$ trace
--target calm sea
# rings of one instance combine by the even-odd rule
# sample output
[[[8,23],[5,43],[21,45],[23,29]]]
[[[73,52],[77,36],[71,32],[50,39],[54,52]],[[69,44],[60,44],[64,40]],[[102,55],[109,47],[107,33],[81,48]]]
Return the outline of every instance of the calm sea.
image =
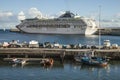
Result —
[[[61,44],[76,44],[80,43],[81,44],[94,45],[98,45],[99,43],[99,36],[97,35],[86,36],[82,35],[51,35],[47,34],[49,35],[45,34],[47,35],[38,34],[34,34],[20,33],[10,32],[7,30],[8,31],[4,31],[0,30],[0,42],[2,42],[9,41],[7,42],[14,40],[19,40],[21,42],[25,41],[29,42],[31,40],[36,40],[40,42],[40,43],[49,42],[54,43],[52,42],[57,42]],[[120,45],[120,36],[112,36],[104,35],[104,36],[102,35],[100,39],[101,43],[101,45],[103,45],[103,41],[106,40],[110,40],[111,44],[112,44],[116,43]]]
[[[98,67],[88,66],[82,65],[78,63],[68,61],[63,63],[63,64],[58,61],[54,61],[56,62],[54,63],[53,67],[48,67],[48,68],[40,66],[39,64],[29,64],[22,66],[14,66],[10,64],[4,63],[0,63],[0,80],[119,80],[120,78],[120,61],[110,61],[109,65],[105,67]]]
[[[120,61],[110,61],[110,62],[108,66],[103,68],[99,67],[94,67],[82,65],[81,64],[69,61],[65,61],[63,64],[56,60],[53,66],[53,67],[46,68],[39,65],[40,64],[36,64],[21,66],[13,66],[13,65],[2,62],[0,62],[0,80],[119,80],[120,78],[119,73],[120,75]],[[53,42],[57,42],[61,44],[76,44],[78,43],[92,45],[98,45],[98,42],[99,40],[97,35],[88,36],[78,35],[49,35],[31,34],[21,33],[17,33],[6,31],[0,31],[0,42],[15,40],[19,40],[20,42],[27,41],[27,42],[31,40],[37,40],[42,43],[47,41],[52,43]],[[101,36],[101,44],[103,44],[103,41],[107,39],[111,41],[112,45],[114,43],[116,43],[120,45],[120,36]]]

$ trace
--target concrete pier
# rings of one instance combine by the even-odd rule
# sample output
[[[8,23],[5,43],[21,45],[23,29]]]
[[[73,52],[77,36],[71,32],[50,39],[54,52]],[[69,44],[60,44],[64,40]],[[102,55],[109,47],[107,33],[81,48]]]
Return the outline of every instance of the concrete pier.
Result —
[[[101,50],[97,49],[64,49],[48,48],[0,48],[0,57],[3,58],[9,58],[16,57],[31,58],[48,58],[46,57],[53,58],[62,58],[69,59],[74,58],[74,55],[81,54],[83,54],[87,52],[94,51],[94,55],[97,56],[105,57],[106,56],[111,58],[112,59],[119,59],[120,61],[120,49],[99,49]]]
[[[37,61],[48,60],[48,58],[18,58],[16,59],[27,61]],[[4,58],[4,61],[11,61],[15,58]]]
[[[119,36],[120,35],[119,31],[120,33],[120,27],[105,27],[107,28],[102,28],[98,29],[96,33],[98,35],[99,34],[99,30],[101,31],[101,35],[115,35]]]

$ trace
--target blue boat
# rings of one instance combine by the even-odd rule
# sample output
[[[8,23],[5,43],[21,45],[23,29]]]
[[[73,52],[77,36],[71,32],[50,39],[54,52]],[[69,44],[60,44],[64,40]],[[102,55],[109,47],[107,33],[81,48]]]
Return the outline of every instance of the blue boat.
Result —
[[[94,57],[82,56],[81,59],[81,63],[84,64],[94,66],[99,66],[103,67],[108,65],[108,61],[104,58],[98,57]]]

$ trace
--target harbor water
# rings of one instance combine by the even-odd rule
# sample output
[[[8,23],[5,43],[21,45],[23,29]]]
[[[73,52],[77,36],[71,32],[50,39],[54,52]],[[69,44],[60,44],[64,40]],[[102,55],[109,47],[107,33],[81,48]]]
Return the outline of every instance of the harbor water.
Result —
[[[1,30],[0,31],[0,42],[5,42],[5,41],[9,42],[13,40],[17,40],[21,42],[25,41],[28,42],[31,40],[36,40],[40,42],[40,43],[49,42],[54,43],[52,42],[57,42],[61,44],[76,44],[81,43],[79,44],[86,45],[84,44],[89,45],[98,45],[99,43],[99,36],[97,35],[92,35],[88,36],[82,35],[54,35],[44,34],[46,35],[42,34],[35,34],[19,33],[11,32],[8,30],[5,31]],[[115,44],[115,43],[119,45],[120,45],[120,37],[118,36],[102,35],[100,39],[101,43],[101,45],[103,45],[103,41],[106,40],[110,40],[111,44]]]
[[[83,65],[80,64],[73,61],[66,61],[63,63],[62,63],[59,61],[55,61],[54,65],[51,67],[43,67],[38,64],[30,64],[22,66],[16,66],[0,61],[0,80],[90,80],[119,80],[120,78],[119,73],[120,75],[120,61],[110,61],[108,66],[104,67],[87,66]],[[47,35],[39,34],[34,34],[18,33],[6,31],[0,31],[0,41],[1,43],[6,41],[9,42],[12,40],[19,40],[17,41],[21,42],[25,41],[28,42],[31,40],[36,40],[42,43],[47,42],[52,42],[50,43],[57,42],[61,44],[76,44],[80,43],[81,44],[94,45],[98,45],[99,37],[98,35],[87,36],[81,35],[51,35],[45,34]],[[120,45],[120,37],[118,36],[112,36],[102,35],[101,38],[101,45],[102,45],[104,40],[111,40],[109,41],[113,44],[115,43],[119,45]]]
[[[104,67],[100,67],[88,66],[82,65],[78,63],[72,62],[64,62],[62,65],[59,61],[54,63],[53,67],[48,67],[48,68],[40,66],[39,64],[30,65],[30,64],[22,66],[15,66],[8,64],[2,64],[1,62],[0,69],[0,80],[119,80],[120,78],[119,73],[120,75],[120,62],[118,61],[111,61],[108,66]]]

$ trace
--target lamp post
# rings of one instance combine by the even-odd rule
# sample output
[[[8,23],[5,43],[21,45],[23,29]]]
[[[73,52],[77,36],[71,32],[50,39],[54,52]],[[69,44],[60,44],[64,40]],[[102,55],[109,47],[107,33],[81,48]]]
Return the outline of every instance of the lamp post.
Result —
[[[99,50],[101,46],[101,28],[100,30],[101,27],[101,23],[100,25],[101,19],[101,4],[99,7]]]

